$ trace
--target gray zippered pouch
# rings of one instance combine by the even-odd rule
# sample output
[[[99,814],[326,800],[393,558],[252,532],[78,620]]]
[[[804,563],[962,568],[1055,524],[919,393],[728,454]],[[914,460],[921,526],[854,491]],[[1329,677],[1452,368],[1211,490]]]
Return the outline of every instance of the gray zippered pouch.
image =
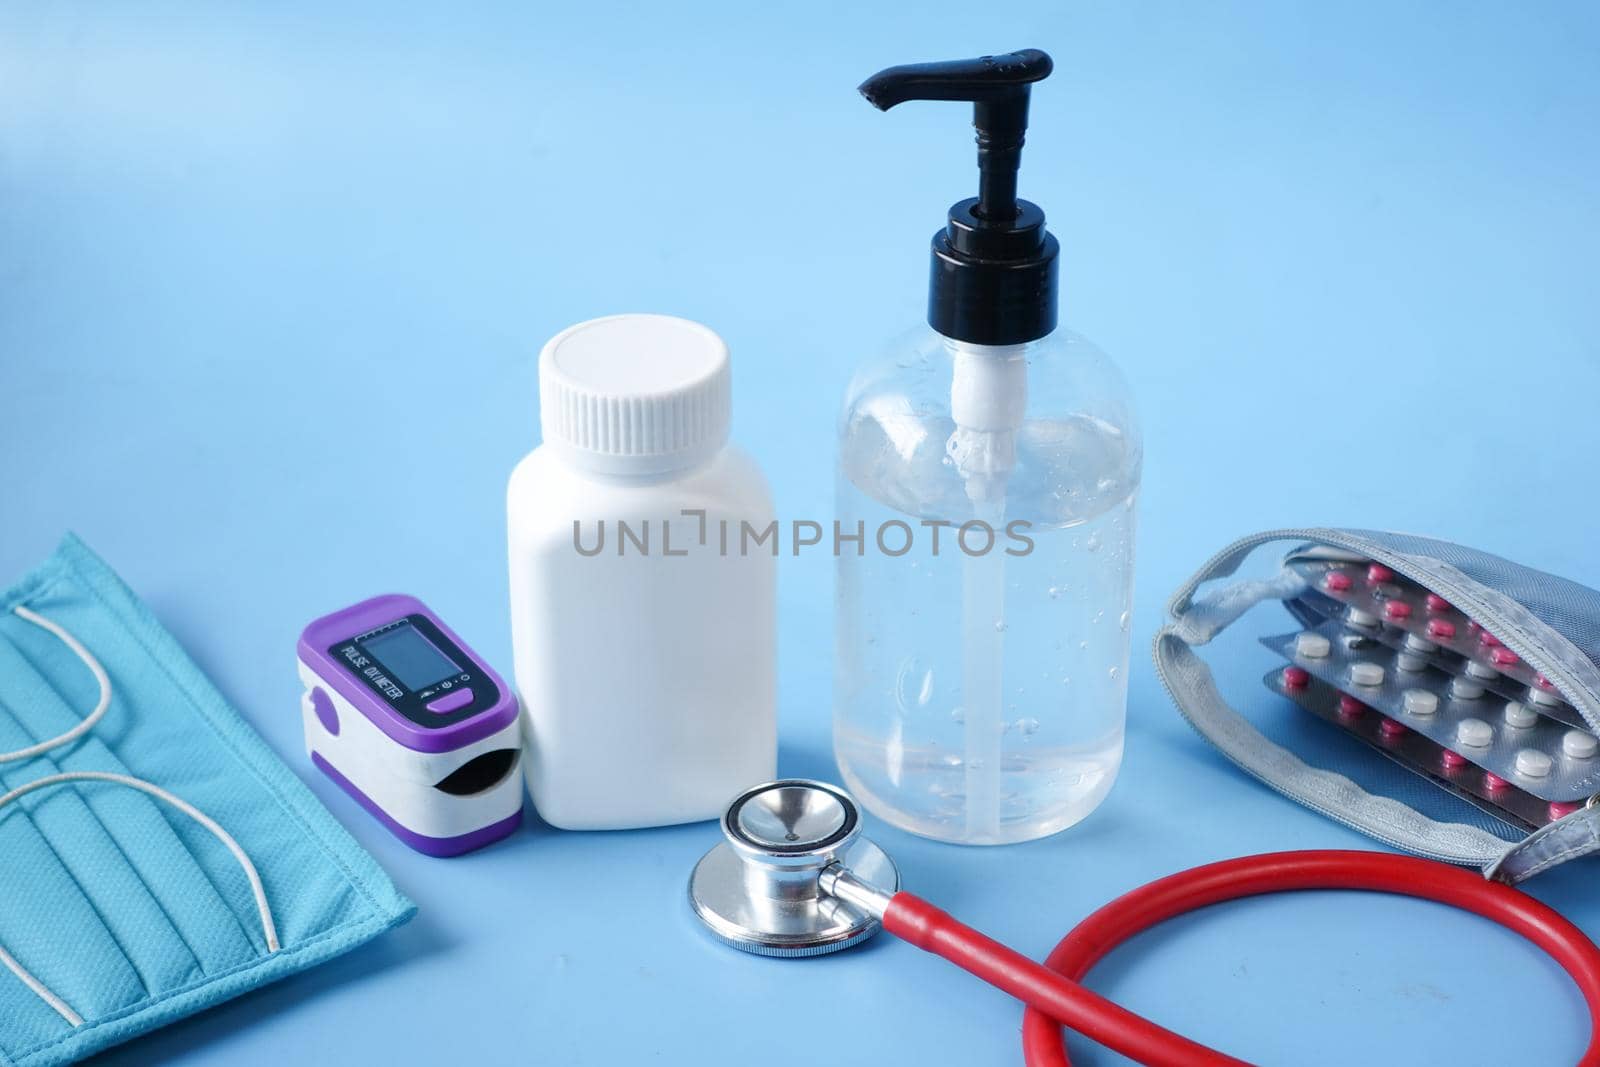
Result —
[[[1459,608],[1547,682],[1591,733],[1600,734],[1600,592],[1482,551],[1427,537],[1382,531],[1306,528],[1267,531],[1237,540],[1210,559],[1170,600],[1169,621],[1156,635],[1153,658],[1163,684],[1191,725],[1234,763],[1281,794],[1400,850],[1448,862],[1482,867],[1487,876],[1513,883],[1600,848],[1600,807],[1593,802],[1534,830],[1461,801],[1424,775],[1406,769],[1260,689],[1258,679],[1230,704],[1202,652],[1221,661],[1208,648],[1247,613],[1282,627],[1283,615],[1268,608],[1273,602],[1287,608],[1296,626],[1318,618],[1305,562],[1339,557],[1375,562]]]

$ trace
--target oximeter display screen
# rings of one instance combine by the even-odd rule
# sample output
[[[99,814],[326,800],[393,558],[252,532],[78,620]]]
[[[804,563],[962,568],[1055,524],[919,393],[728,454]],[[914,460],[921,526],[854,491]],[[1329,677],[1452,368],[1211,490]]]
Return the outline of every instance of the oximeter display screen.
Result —
[[[463,669],[441,652],[408,621],[357,642],[367,654],[380,663],[400,682],[414,692],[459,672]]]

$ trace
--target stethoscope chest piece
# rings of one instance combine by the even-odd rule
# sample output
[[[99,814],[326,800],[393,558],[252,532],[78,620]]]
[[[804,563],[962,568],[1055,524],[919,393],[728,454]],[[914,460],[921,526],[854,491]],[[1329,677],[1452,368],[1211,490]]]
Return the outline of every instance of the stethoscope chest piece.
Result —
[[[689,898],[698,917],[719,939],[743,951],[770,956],[811,956],[837,951],[861,942],[879,931],[879,920],[869,912],[822,891],[819,875],[832,864],[841,864],[890,892],[899,888],[898,871],[883,850],[860,835],[860,816],[854,801],[838,788],[808,780],[780,780],[749,789],[730,804],[721,822],[725,838],[696,864],[689,883]]]

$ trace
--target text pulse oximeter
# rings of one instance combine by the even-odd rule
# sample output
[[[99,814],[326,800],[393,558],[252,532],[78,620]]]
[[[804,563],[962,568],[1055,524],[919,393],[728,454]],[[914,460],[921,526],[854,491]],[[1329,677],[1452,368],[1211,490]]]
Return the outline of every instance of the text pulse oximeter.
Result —
[[[519,825],[522,811],[521,751],[517,701],[511,689],[420,601],[405,595],[383,595],[319,618],[304,628],[298,643],[299,671],[304,687],[302,711],[307,751],[313,763],[412,848],[435,857],[461,854],[506,836]]]

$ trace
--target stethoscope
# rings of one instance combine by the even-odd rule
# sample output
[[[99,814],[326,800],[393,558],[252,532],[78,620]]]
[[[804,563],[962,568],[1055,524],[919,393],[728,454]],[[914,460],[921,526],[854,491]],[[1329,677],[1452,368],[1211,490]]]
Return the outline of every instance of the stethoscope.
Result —
[[[1177,1067],[1243,1063],[1139,1017],[1078,984],[1095,963],[1130,936],[1175,916],[1224,901],[1268,893],[1312,889],[1366,890],[1432,900],[1476,913],[1521,934],[1551,955],[1577,983],[1589,1009],[1592,1035],[1579,1067],[1600,1067],[1600,948],[1559,913],[1516,889],[1435,861],[1363,851],[1297,851],[1246,857],[1202,866],[1152,882],[1100,908],[1068,933],[1042,965],[994,941],[899,887],[898,870],[885,852],[862,834],[861,812],[848,793],[825,783],[794,779],[758,785],[734,799],[720,821],[725,838],[698,862],[689,881],[689,898],[697,915],[718,938],[740,950],[770,956],[815,956],[848,948],[884,929],[974,974],[1025,1002],[1024,1057],[1030,1067],[1065,1067],[1068,1061],[1060,1027],[1070,1028],[1141,1063]]]

